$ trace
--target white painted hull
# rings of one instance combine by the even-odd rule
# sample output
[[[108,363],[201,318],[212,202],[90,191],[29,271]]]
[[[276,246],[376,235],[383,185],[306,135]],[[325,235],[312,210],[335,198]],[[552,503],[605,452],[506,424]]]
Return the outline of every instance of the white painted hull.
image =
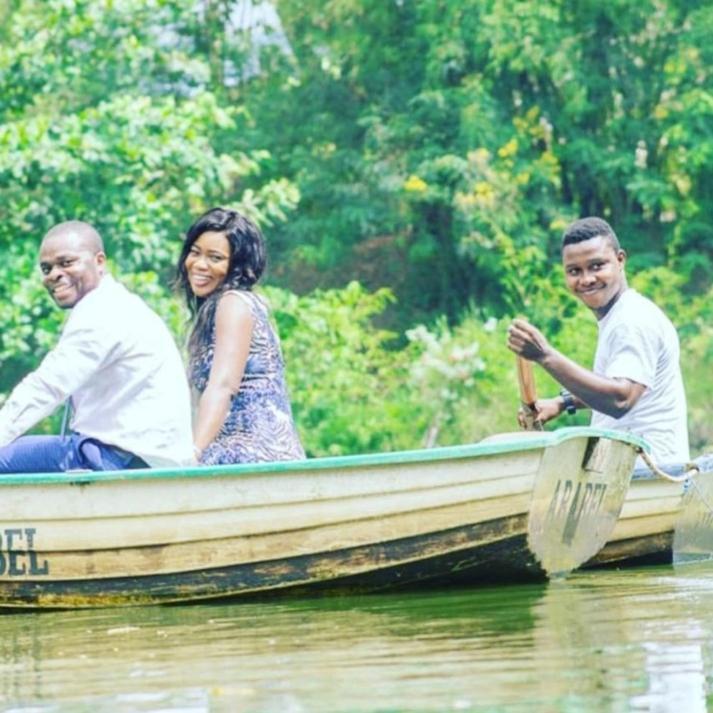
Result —
[[[713,558],[713,458],[701,455],[695,463],[699,471],[688,481],[676,482],[662,478],[651,473],[634,474],[619,520],[608,543],[588,565],[612,564],[616,565],[666,563]],[[687,464],[663,469],[675,478],[683,478]]]
[[[682,510],[683,485],[653,476],[632,479],[619,519],[610,538],[604,547],[586,566],[609,565],[620,566],[643,563],[664,563],[671,562],[672,554],[672,544],[676,522]]]
[[[475,445],[416,452],[312,460],[302,462],[193,469],[3,477],[0,481],[0,607],[67,607],[150,603],[277,593],[285,590],[378,589],[422,583],[566,572],[595,555],[614,530],[636,455],[637,439],[591,429],[564,429],[553,433],[512,435]]]

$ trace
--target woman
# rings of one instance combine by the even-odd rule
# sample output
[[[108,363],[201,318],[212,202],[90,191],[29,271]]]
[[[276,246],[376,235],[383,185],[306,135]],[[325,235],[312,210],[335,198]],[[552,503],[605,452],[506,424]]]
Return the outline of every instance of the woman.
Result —
[[[184,291],[194,323],[189,342],[189,381],[200,397],[194,427],[194,446],[196,459],[203,464],[215,464],[300,459],[305,457],[293,420],[284,377],[284,367],[278,338],[268,318],[267,305],[251,290],[262,274],[266,263],[265,245],[259,229],[249,220],[232,209],[214,208],[200,217],[188,230],[179,261],[177,281]]]

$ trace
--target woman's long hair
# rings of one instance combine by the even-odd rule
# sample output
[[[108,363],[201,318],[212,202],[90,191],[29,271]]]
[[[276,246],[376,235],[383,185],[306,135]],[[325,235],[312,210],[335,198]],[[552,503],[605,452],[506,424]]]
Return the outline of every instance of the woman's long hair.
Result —
[[[214,322],[216,306],[222,294],[228,290],[251,290],[260,278],[266,268],[266,252],[264,239],[258,227],[250,220],[236,211],[218,207],[208,211],[198,218],[188,230],[177,265],[176,284],[184,293],[191,317],[194,322],[188,344],[189,355],[193,357],[202,345],[210,341]],[[228,241],[230,254],[228,270],[224,283],[212,293],[205,297],[197,297],[191,289],[185,264],[192,246],[201,235],[209,231],[224,233]]]

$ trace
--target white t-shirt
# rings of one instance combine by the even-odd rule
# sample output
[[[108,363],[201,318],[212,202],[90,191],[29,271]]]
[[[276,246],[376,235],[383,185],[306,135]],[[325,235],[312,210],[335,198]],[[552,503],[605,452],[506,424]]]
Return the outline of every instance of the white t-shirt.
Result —
[[[46,356],[37,369],[19,383],[0,410],[0,446],[8,444],[51,413],[67,398],[71,396],[73,411],[71,430],[136,454],[154,467],[183,465],[192,461],[190,397],[184,367],[174,340],[162,320],[139,298],[106,274],[97,287],[84,296],[71,310],[57,345]]]
[[[672,323],[655,304],[632,289],[627,289],[619,298],[605,317],[598,322],[599,334],[593,372],[611,378],[625,378],[643,385],[646,389],[634,407],[618,419],[593,410],[591,426],[626,431],[645,438],[652,446],[654,459],[659,463],[681,463],[689,460],[686,399],[679,361],[680,352],[678,335]]]

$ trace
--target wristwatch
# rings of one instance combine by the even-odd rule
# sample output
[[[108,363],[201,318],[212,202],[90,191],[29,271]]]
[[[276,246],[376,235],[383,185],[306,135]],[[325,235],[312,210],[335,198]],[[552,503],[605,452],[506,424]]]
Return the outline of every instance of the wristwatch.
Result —
[[[562,397],[564,404],[564,410],[570,415],[574,415],[577,411],[575,403],[574,398],[570,392],[563,388],[560,392],[560,396]]]

